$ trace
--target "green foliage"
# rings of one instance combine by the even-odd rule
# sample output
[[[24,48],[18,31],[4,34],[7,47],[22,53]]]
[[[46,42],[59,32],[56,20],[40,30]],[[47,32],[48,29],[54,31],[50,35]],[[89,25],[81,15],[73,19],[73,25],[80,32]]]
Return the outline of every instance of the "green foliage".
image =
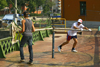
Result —
[[[27,6],[28,7],[28,10],[29,12],[34,12],[35,11],[36,4],[35,4],[34,0],[17,0],[17,4],[19,4],[17,5],[18,11],[20,13],[20,11],[23,12],[23,10],[20,9],[24,6]],[[14,3],[15,3],[15,0],[7,0],[7,2],[8,4],[13,4],[13,7],[12,10],[14,10],[15,7]],[[28,6],[26,4],[28,4]],[[13,11],[14,12],[14,11]]]
[[[49,13],[47,12],[51,10],[53,5],[55,5],[55,3],[50,0],[46,0],[48,1],[45,1],[45,5],[43,7],[43,13]]]
[[[30,13],[35,11],[37,7],[38,8],[40,7],[38,6],[42,6],[43,8],[43,13],[47,13],[49,10],[50,12],[50,10],[54,4],[51,0],[17,0],[17,4],[19,4],[17,6],[19,11],[24,12],[23,11],[22,9],[21,11],[21,7],[26,5],[27,7],[29,8],[27,9]],[[8,4],[13,4],[13,8],[14,6],[15,0],[6,0]],[[14,10],[14,9],[15,8],[11,9]],[[27,5],[25,4],[29,4]],[[21,12],[19,12],[19,13],[20,13]],[[37,9],[37,10],[38,10],[38,9]]]
[[[24,6],[25,4],[26,3],[30,0],[17,0],[18,6],[19,7],[20,6]],[[14,7],[15,0],[6,0],[8,4],[13,4]]]
[[[42,16],[42,14],[39,14],[31,13],[30,16]]]
[[[36,5],[34,1],[29,1],[29,3],[28,8],[29,6],[28,10],[30,13],[35,11],[35,9]]]
[[[47,13],[50,9],[48,5],[46,5],[42,8],[44,9],[43,12],[43,13]]]
[[[33,0],[36,4],[37,8],[38,7],[44,4],[46,0]]]
[[[61,13],[57,13],[57,16],[61,15]]]
[[[0,10],[6,7],[7,7],[7,3],[6,0],[0,0]]]
[[[17,0],[17,2],[18,6],[17,4],[18,12],[19,14],[21,10],[21,12],[24,11],[20,9],[22,8],[20,7],[25,6],[26,1],[29,1],[27,0]],[[16,12],[14,11],[15,7],[15,0],[6,0],[9,6],[9,4],[12,4],[13,6],[11,9],[12,13]]]

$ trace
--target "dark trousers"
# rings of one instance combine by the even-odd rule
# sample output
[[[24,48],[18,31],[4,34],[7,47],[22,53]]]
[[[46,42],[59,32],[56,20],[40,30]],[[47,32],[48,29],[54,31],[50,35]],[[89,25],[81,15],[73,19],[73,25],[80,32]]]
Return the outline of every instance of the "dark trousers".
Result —
[[[30,56],[29,59],[30,57],[30,62],[34,61],[33,60],[33,55],[32,42],[32,36],[23,36],[20,44],[20,56],[23,61],[24,58],[23,47],[26,42],[28,43],[28,47]]]

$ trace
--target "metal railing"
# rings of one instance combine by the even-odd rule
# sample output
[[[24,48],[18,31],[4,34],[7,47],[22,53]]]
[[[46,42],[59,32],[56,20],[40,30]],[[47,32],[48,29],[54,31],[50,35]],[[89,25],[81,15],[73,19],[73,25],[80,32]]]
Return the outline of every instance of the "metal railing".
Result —
[[[12,43],[12,37],[8,37],[6,38],[0,39],[0,58],[5,58],[6,56],[5,55],[14,51],[20,50],[19,49],[19,42],[17,42],[13,44]]]
[[[17,51],[19,51],[20,46],[19,41],[21,41],[21,38],[24,36],[20,33],[16,33],[15,39],[18,40],[16,43],[12,44],[12,37],[11,37],[0,39],[0,58],[6,58],[6,56],[5,55],[11,52],[19,50]],[[45,40],[42,38],[49,37],[50,34],[52,34],[52,28],[44,28],[42,29],[38,29],[34,32],[33,33],[33,37],[32,35],[33,39],[33,45],[34,43],[34,42],[42,40]],[[26,44],[25,44],[24,47],[28,45]]]

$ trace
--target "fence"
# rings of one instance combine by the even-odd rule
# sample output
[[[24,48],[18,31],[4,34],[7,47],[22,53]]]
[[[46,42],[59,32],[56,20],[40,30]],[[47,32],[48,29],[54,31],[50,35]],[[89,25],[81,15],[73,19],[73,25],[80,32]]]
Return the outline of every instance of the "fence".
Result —
[[[8,38],[0,39],[0,58],[5,58],[5,55],[11,52],[19,50],[19,42],[17,42],[14,44],[12,44],[12,37],[6,37]]]
[[[58,28],[58,27],[62,28],[60,27],[65,28],[66,28],[66,19],[64,18],[51,18],[52,22],[52,25]]]
[[[34,23],[35,27],[44,28],[50,26],[51,26],[52,21],[51,20],[50,18],[47,18],[47,20],[42,20],[44,19],[37,20],[39,21],[32,20]]]
[[[0,39],[0,58],[6,58],[6,56],[5,55],[11,52],[15,51],[19,51],[19,47],[20,45],[18,40],[16,43],[12,44],[12,37],[7,37],[9,38]],[[41,40],[43,40],[43,38],[48,37],[49,37],[50,34],[52,34],[52,29],[46,29],[48,28],[44,29],[41,29],[37,30],[34,32],[33,33],[33,45],[34,43],[35,42]],[[17,32],[16,35],[15,39],[18,39],[18,35],[19,36]],[[22,36],[20,33],[21,38],[20,39],[21,41]],[[27,44],[24,45],[27,46]]]

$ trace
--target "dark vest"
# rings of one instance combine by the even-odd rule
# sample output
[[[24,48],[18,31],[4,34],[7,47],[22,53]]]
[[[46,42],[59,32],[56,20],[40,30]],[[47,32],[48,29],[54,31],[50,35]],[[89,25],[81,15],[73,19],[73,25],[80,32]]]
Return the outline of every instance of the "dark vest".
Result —
[[[32,36],[32,21],[29,19],[25,19],[26,23],[25,21],[25,30],[23,34],[25,36]]]

